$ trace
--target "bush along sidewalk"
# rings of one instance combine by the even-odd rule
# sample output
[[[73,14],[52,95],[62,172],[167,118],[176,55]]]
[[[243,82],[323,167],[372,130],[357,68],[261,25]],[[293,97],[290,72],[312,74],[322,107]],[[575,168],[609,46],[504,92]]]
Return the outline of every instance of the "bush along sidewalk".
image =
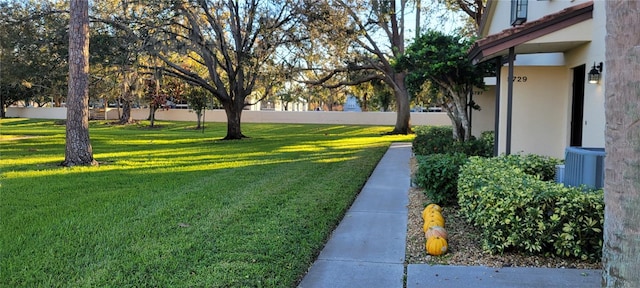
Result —
[[[553,167],[560,160],[538,156],[527,156],[512,155],[490,158],[470,157],[469,161],[461,167],[457,184],[460,210],[470,222],[482,230],[482,248],[491,253],[501,253],[505,251],[515,250],[529,253],[597,261],[600,259],[602,244],[602,230],[604,218],[603,190],[590,190],[583,187],[565,187],[561,184],[542,180],[548,178],[553,178],[553,174],[549,174],[549,167]]]
[[[459,169],[467,160],[468,156],[475,156],[492,157],[493,151],[494,135],[492,131],[483,132],[479,139],[474,139],[464,142],[460,142],[453,139],[453,132],[450,126],[421,126],[416,128],[416,136],[413,142],[413,151],[416,156],[418,169],[414,175],[413,181],[418,187],[423,188],[425,195],[435,203],[442,205],[456,205],[458,201],[457,184]]]
[[[457,205],[458,200],[457,191],[457,182],[459,169],[467,160],[466,154],[456,153],[454,154],[443,154],[417,155],[416,158],[418,168],[415,173],[413,182],[419,187],[424,188],[425,195],[432,201],[441,205]]]
[[[454,139],[452,127],[448,126],[420,126],[415,129],[416,136],[413,141],[412,145],[414,154],[417,155],[444,154],[450,154],[461,153],[470,156],[475,156],[492,157],[493,153],[494,135],[493,131],[486,131],[481,134],[480,139],[473,138],[465,142],[461,142]]]

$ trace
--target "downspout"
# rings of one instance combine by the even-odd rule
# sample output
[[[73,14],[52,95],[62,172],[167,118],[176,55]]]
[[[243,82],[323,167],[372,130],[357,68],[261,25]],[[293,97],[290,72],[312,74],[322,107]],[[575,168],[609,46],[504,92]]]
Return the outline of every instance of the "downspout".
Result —
[[[502,57],[496,57],[496,74],[495,97],[494,132],[494,156],[499,156],[499,146],[500,112],[500,107],[501,75],[501,69],[503,62]]]
[[[507,127],[506,134],[506,140],[505,155],[511,155],[512,120],[512,114],[513,90],[514,68],[515,48],[511,47],[509,50],[509,58],[508,60],[509,64],[508,69],[508,76],[507,81],[508,81],[507,118],[506,122]]]
[[[467,103],[467,107],[466,111],[468,111],[469,127],[469,136],[470,134],[472,138],[473,137],[472,132],[472,112],[473,108],[471,104],[473,103],[473,93],[474,95],[473,85],[470,85],[471,88],[469,90],[469,99]]]

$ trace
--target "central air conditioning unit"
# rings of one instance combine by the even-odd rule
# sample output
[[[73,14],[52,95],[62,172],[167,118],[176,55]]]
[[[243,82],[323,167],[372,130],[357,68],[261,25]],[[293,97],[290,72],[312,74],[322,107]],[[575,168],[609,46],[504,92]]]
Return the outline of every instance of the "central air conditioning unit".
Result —
[[[565,151],[565,160],[563,182],[565,186],[578,186],[585,185],[594,188],[599,189],[604,186],[604,164],[605,152],[604,148],[569,147]]]
[[[565,165],[556,165],[555,168],[555,182],[558,183],[564,183],[564,173]]]

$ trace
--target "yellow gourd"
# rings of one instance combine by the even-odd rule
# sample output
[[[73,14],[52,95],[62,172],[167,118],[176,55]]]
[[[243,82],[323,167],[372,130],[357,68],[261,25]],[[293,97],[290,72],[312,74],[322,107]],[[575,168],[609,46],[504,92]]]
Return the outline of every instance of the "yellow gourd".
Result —
[[[435,211],[436,212],[440,213],[442,210],[442,208],[436,204],[429,204],[423,209],[422,214],[423,219],[424,219],[426,214],[430,213]]]
[[[426,221],[425,221],[423,225],[423,231],[426,232],[427,232],[430,227],[437,226],[444,227],[444,222],[436,219],[431,219]]]
[[[442,210],[441,206],[438,205],[434,203],[427,205],[425,209],[431,209],[436,211],[441,212]]]
[[[442,225],[437,225],[444,227],[445,220],[443,216],[438,212],[431,212],[426,214],[425,214],[423,218],[425,222],[427,222],[431,220],[433,220],[439,223],[442,223]]]
[[[439,256],[446,253],[448,249],[447,241],[443,238],[438,236],[432,236],[427,239],[426,244],[426,249],[428,254],[436,256]]]

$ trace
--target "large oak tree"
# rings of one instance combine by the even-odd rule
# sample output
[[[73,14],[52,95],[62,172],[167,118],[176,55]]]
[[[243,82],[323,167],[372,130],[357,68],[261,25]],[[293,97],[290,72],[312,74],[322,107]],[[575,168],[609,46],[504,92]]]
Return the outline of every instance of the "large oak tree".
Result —
[[[313,71],[316,76],[311,79],[308,72],[302,76],[301,82],[316,84],[321,84],[329,88],[333,88],[346,85],[357,85],[372,81],[382,81],[391,88],[395,97],[397,114],[396,121],[392,134],[406,134],[411,133],[410,120],[410,99],[405,83],[406,71],[396,71],[392,65],[392,60],[404,52],[405,10],[408,5],[406,0],[394,1],[371,0],[368,5],[363,5],[362,1],[326,0],[316,0],[310,9],[305,10],[307,28],[311,36],[307,45],[301,48],[306,49],[305,58],[319,53],[327,58],[333,58],[333,65],[328,66],[325,61],[308,61],[300,68],[304,71]]]
[[[178,77],[191,84],[202,88],[219,100],[227,115],[227,133],[224,139],[239,139],[244,137],[241,128],[241,115],[246,106],[254,104],[249,102],[250,96],[258,94],[260,99],[268,96],[277,81],[283,81],[271,72],[282,70],[272,68],[278,64],[279,49],[296,42],[299,35],[295,33],[298,2],[293,0],[281,1],[252,0],[240,1],[217,1],[201,0],[193,1],[177,0],[169,6],[156,5],[157,13],[149,13],[160,23],[149,23],[145,32],[149,37],[147,41],[151,46],[150,52],[164,62],[164,73],[169,76]],[[184,64],[183,58],[175,55],[188,56],[198,67]],[[198,73],[199,67],[205,67],[206,73]]]

